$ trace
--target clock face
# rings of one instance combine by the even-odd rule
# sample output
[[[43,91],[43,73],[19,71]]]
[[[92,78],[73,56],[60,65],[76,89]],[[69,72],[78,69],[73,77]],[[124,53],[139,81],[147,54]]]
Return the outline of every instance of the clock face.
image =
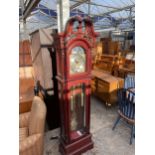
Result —
[[[78,46],[76,47],[74,47],[71,52],[70,57],[70,74],[73,74],[85,72],[86,68],[86,56],[85,51],[82,47]]]

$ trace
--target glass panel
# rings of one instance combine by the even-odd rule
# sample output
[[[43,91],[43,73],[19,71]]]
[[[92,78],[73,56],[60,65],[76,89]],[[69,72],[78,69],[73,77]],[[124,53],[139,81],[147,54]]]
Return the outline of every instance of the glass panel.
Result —
[[[85,23],[86,22],[82,21],[82,31],[85,32]]]
[[[59,52],[57,56],[58,58],[58,64],[57,62],[58,70],[58,74],[61,75],[62,75],[62,56],[60,52]]]
[[[73,31],[76,32],[77,31],[79,26],[79,22],[77,21],[75,21],[73,25]]]
[[[85,51],[82,47],[78,46],[76,47],[74,47],[71,52],[70,57],[70,74],[80,73],[85,72],[86,68],[86,56]]]
[[[70,122],[70,131],[71,129],[70,135],[72,140],[77,138],[81,136],[85,133],[86,121],[86,101],[85,88],[85,84],[79,84],[79,85],[71,87],[71,88],[70,92],[71,90],[70,105],[70,117],[71,115]]]

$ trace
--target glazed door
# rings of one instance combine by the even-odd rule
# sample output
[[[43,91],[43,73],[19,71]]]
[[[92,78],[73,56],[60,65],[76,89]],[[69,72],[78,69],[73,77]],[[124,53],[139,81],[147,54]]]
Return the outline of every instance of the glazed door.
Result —
[[[86,120],[86,106],[87,106],[86,102],[87,98],[86,93],[86,88],[85,83],[82,83],[75,86],[71,86],[70,89],[70,97],[69,101],[70,111],[70,119],[69,123],[70,129],[70,139],[71,141],[81,137],[82,136],[86,133],[86,127],[87,129]]]

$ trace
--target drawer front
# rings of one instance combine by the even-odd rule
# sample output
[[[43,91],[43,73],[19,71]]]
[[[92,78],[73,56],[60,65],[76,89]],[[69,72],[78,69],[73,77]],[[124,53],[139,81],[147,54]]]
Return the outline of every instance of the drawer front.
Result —
[[[98,80],[97,83],[97,91],[100,92],[104,92],[102,93],[106,92],[109,92],[109,84],[101,80]]]

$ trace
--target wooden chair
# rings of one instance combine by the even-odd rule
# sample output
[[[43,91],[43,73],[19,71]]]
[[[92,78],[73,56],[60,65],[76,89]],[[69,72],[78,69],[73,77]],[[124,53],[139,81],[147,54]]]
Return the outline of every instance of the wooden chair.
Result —
[[[118,124],[120,120],[124,120],[126,123],[131,129],[130,145],[131,143],[132,145],[132,142],[135,132],[134,133],[135,129],[135,106],[134,93],[133,95],[131,91],[131,93],[127,93],[127,90],[126,89],[122,89],[118,91],[118,98],[119,104],[118,113],[118,117],[115,122],[113,126],[112,130],[114,130],[117,124]]]

